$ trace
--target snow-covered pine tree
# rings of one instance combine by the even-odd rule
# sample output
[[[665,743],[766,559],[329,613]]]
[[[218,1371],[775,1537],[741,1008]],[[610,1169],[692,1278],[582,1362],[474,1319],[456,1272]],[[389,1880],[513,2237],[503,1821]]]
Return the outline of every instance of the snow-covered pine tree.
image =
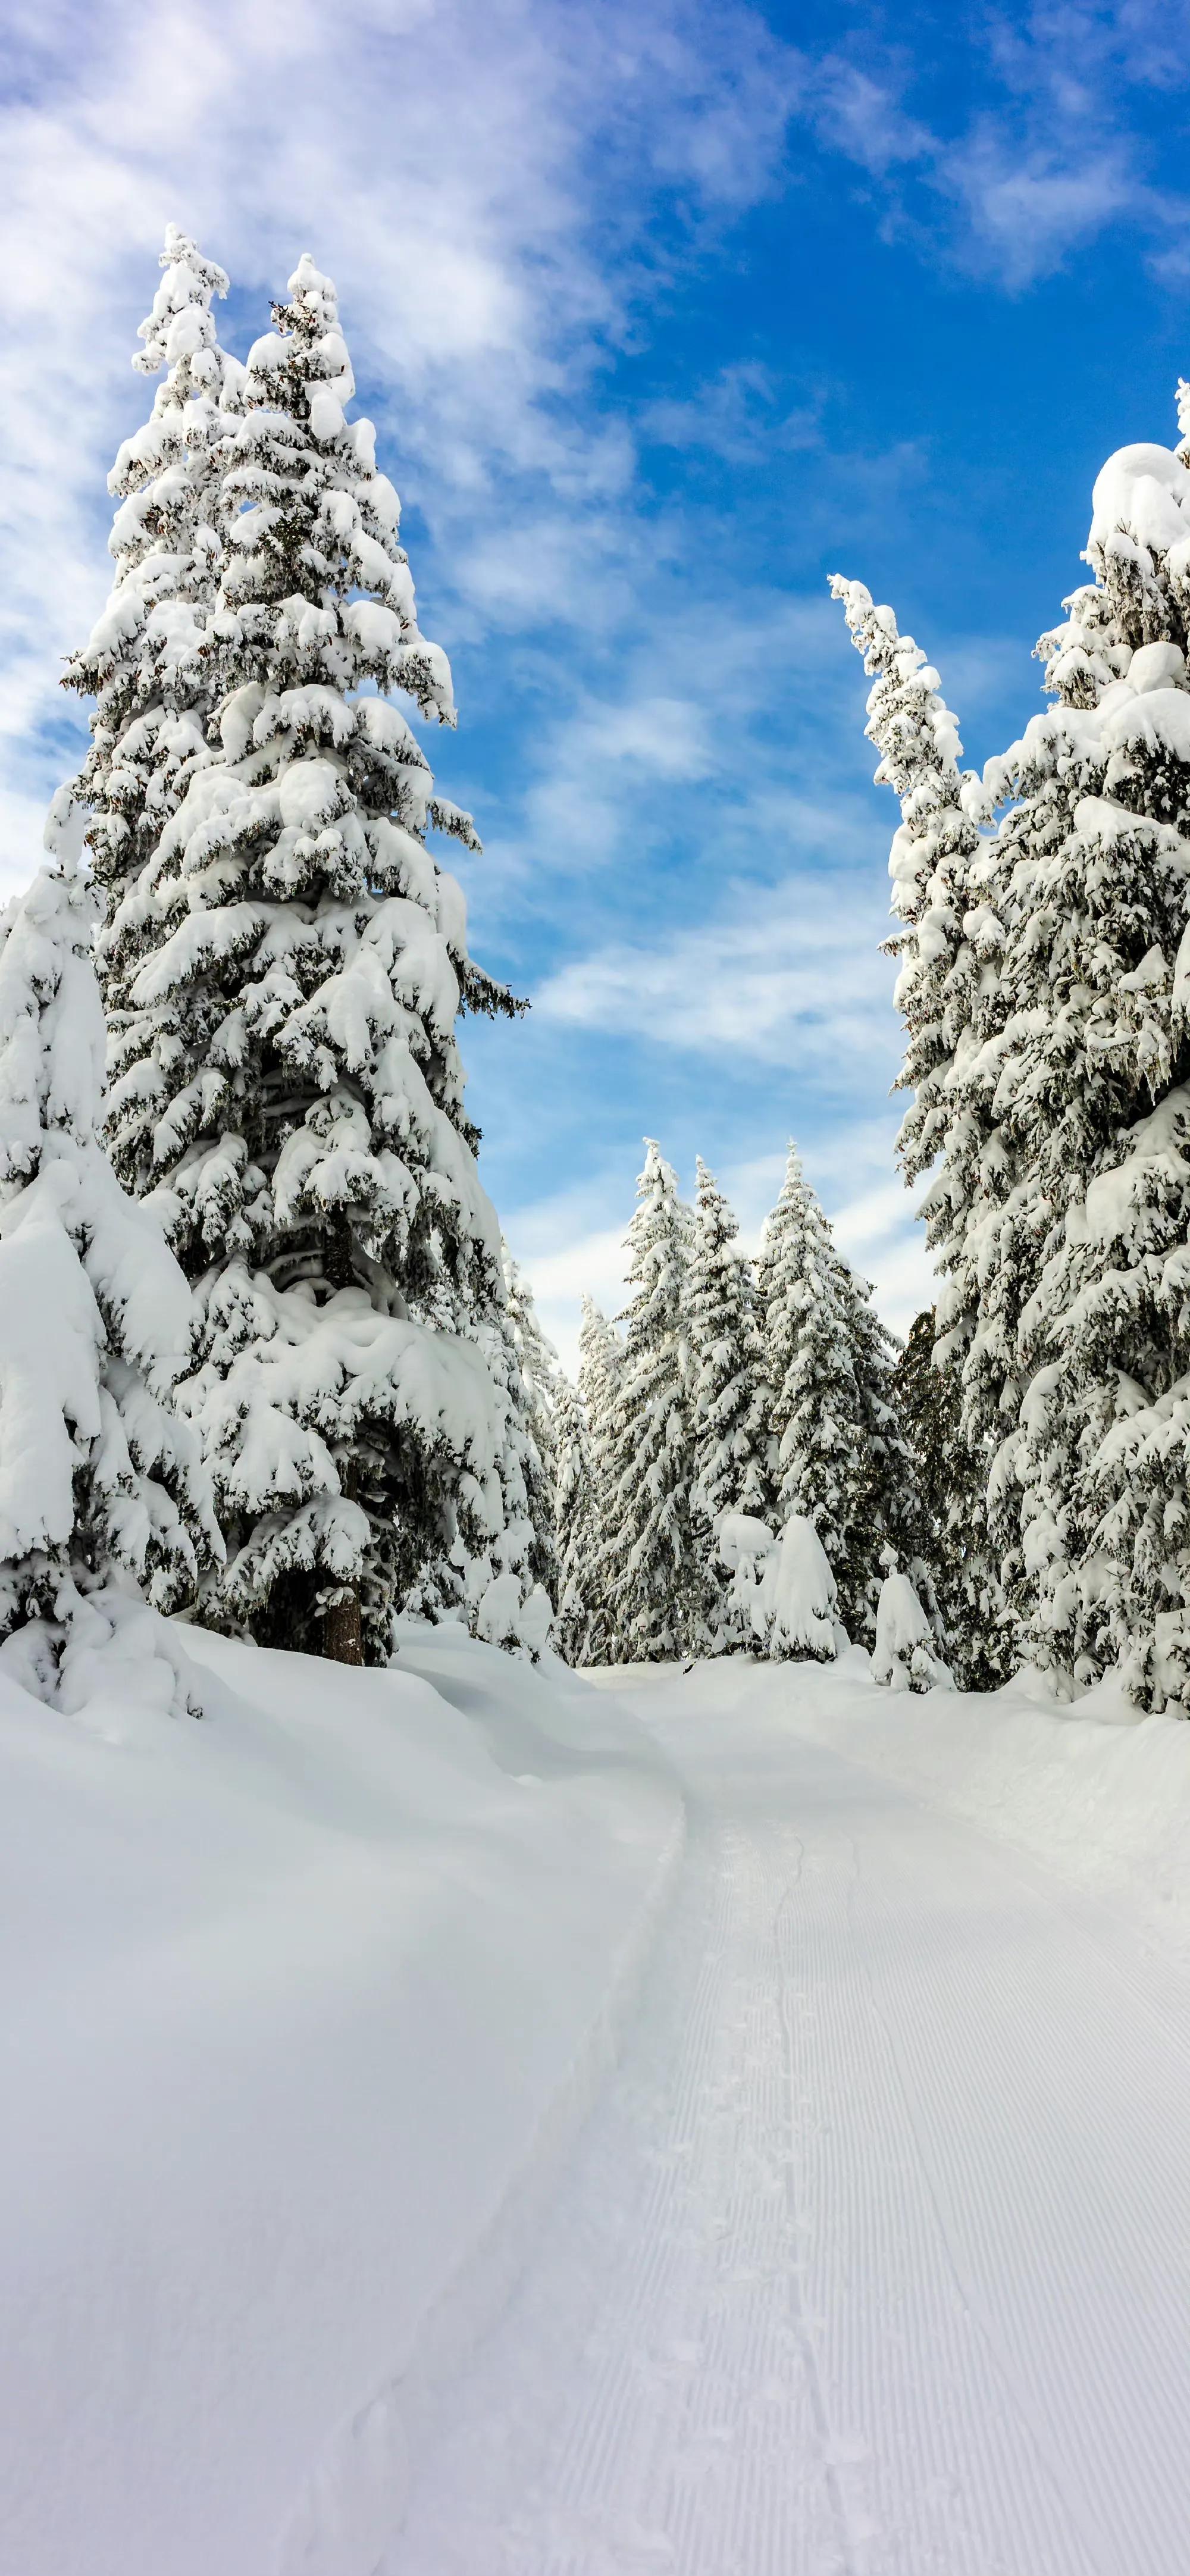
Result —
[[[555,1550],[557,1566],[557,1612],[554,1644],[572,1667],[593,1661],[591,1649],[598,1630],[598,1563],[601,1541],[592,1446],[581,1397],[569,1381],[560,1375],[554,1397],[554,1436]]]
[[[615,1485],[615,1399],[624,1362],[624,1347],[616,1330],[589,1296],[583,1295],[579,1343],[580,1359],[578,1390],[587,1432],[591,1474],[591,1528],[580,1540],[580,1559],[585,1568],[582,1591],[586,1620],[584,1661],[598,1663],[614,1660],[614,1626],[609,1601]],[[589,1535],[590,1553],[581,1557]]]
[[[630,1298],[624,1314],[625,1350],[614,1394],[611,1421],[610,1530],[605,1557],[614,1660],[661,1660],[701,1648],[705,1641],[704,1594],[692,1520],[693,1448],[689,1416],[690,1370],[686,1315],[690,1215],[679,1200],[675,1174],[650,1138],[628,1237]]]
[[[999,826],[1000,865],[1012,889],[1000,975],[1010,1002],[997,1080],[1029,1184],[1024,1200],[1033,1255],[1020,1301],[1016,1356],[1020,1400],[993,1467],[989,1494],[1011,1600],[1023,1619],[1029,1653],[1077,1686],[1116,1664],[1137,1696],[1164,1695],[1169,1630],[1190,1604],[1190,1513],[1171,1421],[1190,1358],[1183,1279],[1190,1214],[1190,1045],[1177,971],[1190,912],[1190,683],[1185,666],[1190,585],[1190,470],[1173,452],[1148,446],[1122,450],[1097,478],[1088,554],[1098,585],[1075,595],[1069,627],[1041,640],[1055,704],[983,776],[989,798],[1018,800]]]
[[[95,875],[108,900],[96,955],[117,1061],[128,1009],[127,982],[142,955],[141,883],[166,821],[175,813],[192,775],[220,755],[214,713],[222,689],[206,628],[223,558],[221,488],[224,447],[244,371],[218,344],[211,301],[228,293],[227,276],[172,224],[161,257],[162,276],[132,364],[146,375],[166,370],[147,422],[120,447],[108,488],[119,500],[109,544],[116,566],[114,588],[86,646],[68,659],[64,685],[94,700],[90,750],[72,791],[90,815],[88,835]],[[118,1170],[129,1186],[138,1187],[144,1152],[124,1152],[124,1119],[117,1114],[115,1148]],[[127,1142],[143,1139],[143,1113]]]
[[[95,1633],[104,1604],[114,1627],[130,1594],[168,1611],[193,1598],[202,1566],[221,1550],[197,1443],[170,1400],[190,1353],[194,1315],[188,1286],[150,1210],[124,1196],[98,1138],[103,1094],[104,1026],[93,955],[97,906],[92,891],[66,849],[38,873],[29,893],[9,905],[0,926],[0,1633],[17,1643],[23,1679],[51,1695],[62,1656],[81,1626]]]
[[[925,1546],[946,1645],[946,1655],[961,1689],[995,1689],[1009,1676],[1015,1662],[1013,1629],[1006,1616],[998,1563],[987,1533],[986,1477],[982,1461],[974,1454],[962,1428],[962,1391],[957,1361],[936,1350],[934,1313],[929,1308],[917,1317],[896,1368],[899,1414],[913,1452],[916,1488],[923,1508]]]
[[[540,1467],[533,1494],[533,1520],[540,1562],[537,1578],[553,1593],[553,1577],[557,1431],[555,1417],[565,1384],[557,1352],[541,1327],[528,1279],[502,1242],[502,1265],[507,1309],[517,1353],[533,1439]]]
[[[688,1277],[687,1324],[690,1346],[690,1412],[694,1466],[692,1504],[708,1614],[715,1644],[749,1649],[755,1642],[750,1628],[727,1614],[730,1575],[720,1560],[714,1525],[724,1511],[767,1518],[773,1501],[767,1461],[769,1391],[763,1382],[763,1358],[753,1265],[739,1247],[737,1222],[711,1171],[698,1159],[694,1228]]]
[[[552,1605],[557,1599],[557,1568],[553,1530],[552,1451],[553,1430],[540,1382],[531,1375],[524,1326],[526,1315],[540,1348],[533,1353],[542,1372],[548,1347],[541,1332],[524,1282],[517,1277],[515,1292],[510,1288],[514,1269],[504,1253],[504,1277],[509,1286],[508,1303],[491,1303],[476,1332],[501,1401],[502,1427],[496,1454],[496,1476],[501,1502],[499,1525],[482,1569],[517,1577],[522,1601],[537,1585],[544,1589]],[[466,1591],[473,1595],[474,1573]]]
[[[943,1277],[938,1306],[939,1357],[961,1370],[964,1437],[983,1483],[1014,1397],[1015,1338],[1029,1252],[1013,1148],[997,1093],[998,1049],[1009,1004],[1000,982],[1006,894],[996,841],[979,833],[995,809],[977,777],[959,771],[957,722],[939,692],[939,677],[912,638],[900,636],[891,609],[875,606],[864,585],[835,578],[831,584],[873,684],[867,701],[868,735],[881,754],[875,780],[894,788],[903,814],[889,858],[893,908],[902,925],[888,945],[899,960],[896,999],[905,1023],[907,1045],[897,1087],[912,1093],[897,1143],[907,1182],[929,1177],[921,1209],[936,1267]],[[968,1656],[994,1664],[1004,1633],[992,1619],[980,1638],[968,1633]]]
[[[846,1263],[841,1263],[844,1289],[850,1306],[853,1362],[866,1455],[866,1495],[859,1514],[860,1532],[855,1543],[866,1568],[868,1616],[863,1621],[864,1634],[874,1633],[875,1610],[880,1588],[881,1547],[888,1546],[904,1561],[932,1611],[937,1607],[928,1525],[918,1483],[914,1453],[900,1410],[897,1370],[900,1346],[874,1310],[871,1285]]]
[[[970,1109],[965,1097],[956,1109],[956,1078],[988,1007],[1001,932],[995,909],[996,857],[981,840],[976,824],[986,805],[977,781],[959,773],[957,721],[941,696],[939,677],[911,636],[901,636],[891,609],[875,605],[864,584],[833,576],[831,594],[843,601],[849,631],[873,684],[867,702],[867,735],[880,753],[875,782],[893,787],[903,814],[889,857],[893,910],[902,926],[886,945],[899,961],[896,999],[906,1027],[906,1051],[896,1087],[911,1093],[897,1146],[908,1181],[929,1173],[944,1150],[953,1187],[962,1176],[967,1192],[954,1212],[959,1219],[984,1182],[979,1160],[987,1139],[982,1126],[969,1133]],[[949,1203],[927,1202],[928,1239],[945,1247]]]
[[[963,1426],[988,1468],[989,1511],[1007,1594],[1033,1656],[1076,1685],[1117,1661],[1138,1693],[1187,1695],[1190,1516],[1178,1466],[1178,1385],[1187,1368],[1181,1273],[1188,1222],[1185,1086],[1190,1064],[1176,968],[1186,921],[1190,761],[1185,651],[1190,600],[1190,476],[1184,455],[1144,445],[1112,457],[1097,482],[1088,557],[1097,579],[1072,595],[1067,624],[1041,640],[1054,707],[1031,721],[1021,741],[960,790],[969,817],[991,822],[998,805],[1014,800],[977,864],[993,895],[982,993],[969,999],[946,1084],[954,1109],[935,1140],[941,1159],[930,1200],[950,1215],[941,1232],[943,1350],[965,1340]]]
[[[231,1562],[207,1614],[250,1625],[259,1637],[355,1659],[386,1654],[391,1614],[425,1563],[459,1546],[473,1558],[495,1541],[503,1515],[496,1461],[507,1414],[475,1332],[504,1313],[498,1226],[478,1179],[454,1028],[462,991],[483,1008],[499,997],[467,959],[463,895],[425,848],[430,823],[475,845],[471,821],[436,795],[425,757],[390,692],[405,692],[429,720],[455,721],[448,663],[420,634],[393,486],[375,468],[372,425],[344,417],[354,386],[332,286],[305,257],[249,360],[222,466],[222,576],[204,638],[219,667],[221,760],[197,769],[137,883],[135,967],[113,1094],[118,1149],[161,1206],[201,1304],[202,1362],[185,1393],[212,1466]]]
[[[878,1362],[878,1352],[863,1342],[855,1283],[834,1246],[828,1223],[791,1146],[783,1188],[766,1226],[759,1267],[764,1377],[772,1391],[770,1415],[770,1468],[775,1490],[775,1524],[780,1530],[794,1513],[804,1516],[817,1532],[838,1586],[840,1617],[857,1640],[873,1632],[873,1574],[885,1536],[874,1491],[878,1466],[860,1384],[861,1370]]]

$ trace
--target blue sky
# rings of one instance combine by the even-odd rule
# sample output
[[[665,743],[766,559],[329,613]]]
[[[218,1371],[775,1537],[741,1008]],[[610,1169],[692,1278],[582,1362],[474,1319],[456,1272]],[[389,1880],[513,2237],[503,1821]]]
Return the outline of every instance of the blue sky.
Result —
[[[1190,195],[1185,192],[1190,11],[1148,4],[1020,10],[742,7],[722,0],[361,0],[349,11],[292,0],[86,8],[10,8],[5,80],[9,321],[0,359],[6,573],[0,599],[3,875],[19,884],[35,865],[43,800],[71,760],[58,660],[86,631],[106,589],[106,467],[146,400],[128,365],[166,221],[182,221],[236,281],[223,335],[242,354],[304,247],[336,278],[361,393],[400,492],[424,625],[452,654],[461,728],[432,745],[443,789],[475,810],[486,852],[467,872],[475,952],[532,998],[525,1023],[463,1027],[487,1184],[567,1354],[582,1284],[613,1302],[643,1134],[656,1133],[688,1184],[701,1149],[756,1232],[794,1134],[846,1245],[902,1327],[925,1294],[926,1267],[893,1157],[898,1034],[883,957],[892,800],[872,789],[862,673],[824,584],[832,569],[863,577],[937,660],[972,763],[1003,747],[1039,701],[1032,645],[1080,574],[1093,476],[1111,449],[1137,438],[1174,442],[1174,384],[1190,366]]]

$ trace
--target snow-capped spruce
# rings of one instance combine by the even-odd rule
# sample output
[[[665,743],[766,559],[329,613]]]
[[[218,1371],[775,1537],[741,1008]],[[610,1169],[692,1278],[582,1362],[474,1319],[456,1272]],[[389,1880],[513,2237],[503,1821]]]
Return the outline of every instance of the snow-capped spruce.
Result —
[[[867,735],[880,754],[875,781],[893,787],[903,814],[889,856],[893,909],[901,926],[887,945],[900,961],[896,998],[906,1026],[906,1052],[897,1087],[912,1092],[897,1145],[909,1180],[928,1172],[943,1147],[955,1148],[955,1053],[966,1044],[1000,934],[984,873],[987,859],[970,807],[970,787],[958,769],[958,723],[940,694],[939,676],[911,636],[901,636],[891,609],[875,605],[864,584],[834,576],[830,589],[844,604],[848,627],[873,684],[867,702]],[[932,1242],[946,1218],[941,1203],[933,1211]]]
[[[647,1140],[646,1161],[638,1182],[638,1203],[628,1233],[630,1299],[624,1315],[625,1348],[612,1403],[607,1590],[615,1660],[661,1660],[702,1645],[704,1636],[703,1587],[692,1518],[693,1448],[690,1423],[690,1363],[686,1319],[689,1216],[678,1199],[676,1177],[653,1140]]]
[[[558,1542],[566,1580],[578,1583],[583,1606],[585,1662],[612,1661],[614,1631],[608,1593],[611,1576],[616,1454],[614,1427],[616,1397],[624,1362],[624,1346],[616,1330],[589,1296],[583,1295],[579,1342],[580,1360],[578,1389],[588,1439],[591,1476],[590,1517],[581,1521],[574,1551],[566,1549],[560,1533]]]
[[[936,1610],[928,1525],[920,1491],[912,1445],[900,1410],[898,1374],[900,1347],[874,1310],[870,1285],[845,1263],[841,1263],[843,1292],[850,1314],[852,1359],[865,1453],[865,1490],[852,1543],[852,1587],[865,1580],[868,1615],[860,1623],[863,1633],[870,1633],[879,1586],[881,1545],[889,1545],[908,1560],[912,1575]]]
[[[772,1391],[770,1422],[771,1460],[778,1527],[793,1514],[803,1515],[817,1531],[839,1587],[844,1623],[865,1625],[867,1600],[866,1532],[859,1520],[869,1481],[867,1450],[855,1364],[853,1308],[847,1281],[823,1212],[803,1175],[799,1157],[791,1147],[782,1191],[766,1225],[759,1266],[759,1292],[764,1324],[764,1376]]]
[[[922,1509],[925,1555],[930,1571],[947,1658],[961,1688],[977,1690],[999,1687],[1015,1668],[1014,1628],[1006,1610],[997,1559],[987,1532],[986,1469],[963,1432],[961,1384],[957,1360],[936,1349],[934,1312],[926,1309],[915,1321],[896,1368],[898,1411],[913,1452],[915,1482]]]
[[[1188,1364],[1180,1270],[1190,1210],[1186,1162],[1185,1027],[1176,971],[1190,909],[1190,699],[1177,554],[1190,548],[1190,471],[1170,452],[1146,448],[1111,459],[1097,483],[1089,555],[1112,615],[1103,621],[1103,661],[1118,670],[1089,705],[1085,675],[1076,664],[1077,694],[1030,721],[1021,742],[985,771],[985,784],[1019,800],[998,835],[1013,894],[1001,976],[1011,1003],[999,1080],[1029,1177],[1024,1209],[1035,1258],[1021,1281],[1015,1352],[1020,1407],[994,1462],[989,1491],[1008,1584],[1035,1658],[1080,1683],[1118,1662],[1139,1694],[1149,1688],[1157,1619],[1186,1598],[1188,1523],[1179,1474],[1170,1480],[1166,1422],[1157,1430],[1155,1482],[1142,1464],[1141,1416],[1168,1396]],[[1053,667],[1061,690],[1070,657],[1056,656]]]
[[[952,1120],[935,1138],[940,1160],[930,1203],[947,1213],[938,1254],[948,1277],[938,1311],[951,1343],[963,1346],[964,1434],[987,1464],[990,1517],[1007,1593],[1032,1655],[1074,1686],[1117,1662],[1137,1695],[1185,1695],[1173,1631],[1190,1604],[1190,1531],[1180,1459],[1179,1387],[1189,1364],[1181,1273],[1189,1220],[1184,1018],[1179,975],[1190,869],[1190,695],[1185,662],[1190,585],[1190,476],[1184,455],[1146,445],[1113,456],[1096,483],[1088,557],[1096,579],[1071,597],[1067,625],[1040,641],[1055,706],[1033,718],[1020,742],[962,789],[966,811],[987,823],[1009,803],[978,864],[995,897],[994,955],[959,1033],[949,1076]]]
[[[512,1576],[519,1589],[518,1607],[539,1587],[552,1603],[557,1591],[550,1470],[542,1454],[541,1440],[552,1441],[540,1385],[529,1376],[524,1323],[531,1317],[530,1329],[540,1340],[537,1365],[544,1372],[548,1347],[540,1333],[527,1284],[517,1276],[517,1302],[490,1299],[473,1329],[497,1392],[500,1424],[495,1457],[495,1482],[500,1505],[490,1546],[469,1565],[460,1600],[468,1617],[480,1582]],[[513,1269],[504,1254],[505,1277]]]
[[[554,1402],[555,1553],[557,1566],[557,1616],[555,1634],[556,1649],[570,1665],[579,1666],[593,1659],[591,1649],[596,1636],[601,1535],[597,1503],[594,1461],[582,1400],[577,1390],[560,1376]]]
[[[463,984],[485,999],[467,959],[463,895],[424,845],[431,822],[474,844],[471,822],[436,796],[426,759],[390,692],[406,692],[426,716],[454,722],[446,657],[420,634],[393,486],[376,469],[371,424],[344,415],[354,387],[332,287],[305,257],[248,364],[222,468],[222,577],[205,632],[223,687],[220,761],[198,768],[138,882],[144,954],[128,989],[134,1014],[121,1038],[111,1114],[123,1152],[150,1154],[155,1196],[196,1288],[203,1321],[202,1364],[185,1393],[212,1466],[231,1559],[222,1596],[207,1608],[291,1645],[317,1645],[347,1658],[386,1652],[390,1614],[425,1562],[455,1544],[480,1554],[501,1524],[496,1465],[505,1409],[471,1328],[503,1308],[498,1227],[476,1171],[454,1029]]]
[[[502,1243],[502,1266],[507,1313],[519,1366],[523,1404],[537,1462],[529,1497],[534,1536],[535,1577],[553,1594],[557,1583],[554,1547],[555,1491],[557,1476],[557,1410],[566,1387],[557,1352],[541,1327],[528,1278]]]
[[[202,1565],[221,1547],[196,1440],[172,1408],[171,1394],[189,1358],[194,1313],[188,1287],[152,1213],[121,1191],[99,1140],[105,1031],[92,954],[97,905],[88,885],[65,855],[42,868],[28,894],[9,905],[0,928],[0,1633],[22,1630],[23,1677],[49,1692],[73,1637],[106,1635],[120,1618],[118,1603],[105,1615],[101,1596],[139,1593],[166,1611],[193,1599]]]
[[[725,1586],[715,1578],[723,1569],[713,1532],[722,1513],[765,1517],[772,1506],[772,1493],[767,1464],[767,1402],[753,1265],[739,1248],[737,1221],[710,1171],[698,1158],[694,1229],[687,1292],[687,1324],[690,1346],[690,1407],[694,1470],[692,1498],[713,1632],[720,1644],[746,1646],[752,1642],[750,1626],[725,1616]]]
[[[964,1434],[986,1467],[1012,1397],[1014,1294],[1029,1247],[1022,1242],[1017,1166],[997,1087],[998,1051],[1008,1005],[998,970],[1005,939],[1005,889],[995,837],[982,837],[977,826],[993,817],[994,799],[975,776],[958,770],[961,747],[955,718],[940,695],[938,676],[912,638],[900,636],[891,609],[875,606],[863,585],[834,578],[831,591],[845,603],[848,626],[872,683],[866,732],[881,753],[875,779],[894,788],[903,815],[889,857],[893,908],[902,925],[888,945],[900,962],[895,998],[905,1023],[906,1047],[897,1087],[911,1094],[897,1146],[907,1181],[930,1177],[922,1208],[930,1248],[943,1281],[938,1304],[939,1351],[962,1366]]]
[[[211,303],[228,292],[227,275],[176,227],[170,225],[161,257],[162,276],[133,364],[146,375],[165,370],[149,419],[121,447],[108,482],[119,503],[108,545],[117,565],[112,592],[88,642],[68,660],[64,684],[94,700],[90,749],[73,791],[89,813],[88,837],[95,874],[108,899],[97,950],[101,987],[117,1047],[125,1024],[128,982],[154,932],[143,924],[137,890],[161,834],[197,769],[220,756],[214,714],[222,689],[206,628],[222,564],[222,468],[225,443],[243,371],[219,346]],[[134,1185],[145,1158],[143,1129],[122,1124],[121,1176]]]

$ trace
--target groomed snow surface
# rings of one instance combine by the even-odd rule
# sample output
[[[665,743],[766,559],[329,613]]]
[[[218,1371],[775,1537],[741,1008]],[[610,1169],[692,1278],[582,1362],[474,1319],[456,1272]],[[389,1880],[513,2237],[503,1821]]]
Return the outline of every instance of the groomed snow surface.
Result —
[[[393,1672],[353,1674],[180,1631],[203,1720],[101,1704],[67,1719],[0,1681],[4,2064],[0,2159],[0,2562],[6,2576],[1177,2576],[1190,2527],[1190,1726],[1127,1714],[1104,1692],[1064,1714],[1018,1686],[992,1699],[882,1692],[854,1649],[834,1665],[719,1663],[580,1678],[407,1622]]]

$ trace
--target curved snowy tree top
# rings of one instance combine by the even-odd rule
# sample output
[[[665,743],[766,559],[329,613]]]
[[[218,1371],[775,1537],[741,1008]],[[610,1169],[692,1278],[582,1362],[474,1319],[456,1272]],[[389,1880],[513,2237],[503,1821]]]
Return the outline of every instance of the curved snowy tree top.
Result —
[[[191,239],[171,225],[161,257],[163,273],[154,304],[138,335],[144,344],[131,361],[143,373],[165,372],[148,419],[121,444],[107,486],[119,500],[107,546],[117,565],[113,589],[86,645],[67,660],[66,684],[101,699],[87,775],[90,789],[118,809],[127,802],[135,775],[156,747],[153,736],[115,746],[123,699],[144,701],[180,673],[187,676],[186,697],[194,695],[196,658],[203,639],[194,604],[212,592],[219,546],[216,532],[218,469],[222,441],[243,371],[219,346],[210,304],[229,289],[225,272],[203,256]],[[122,775],[107,779],[113,761]]]
[[[1066,623],[1042,636],[1036,650],[1046,664],[1046,689],[1061,702],[1034,715],[1019,740],[986,764],[981,778],[958,770],[960,744],[954,717],[941,699],[939,677],[911,638],[900,635],[891,609],[876,605],[863,584],[834,575],[830,585],[874,684],[868,699],[868,734],[882,753],[876,779],[894,786],[904,818],[890,853],[895,909],[913,917],[941,852],[973,848],[975,824],[989,822],[998,803],[1030,792],[1046,777],[1085,770],[1133,748],[1185,762],[1190,753],[1185,701],[1188,682],[1184,648],[1190,607],[1190,469],[1186,452],[1140,441],[1111,455],[1096,478],[1085,558],[1097,579],[1070,595]],[[1190,391],[1179,387],[1179,418],[1184,434],[1190,424]]]
[[[271,679],[352,691],[371,680],[382,691],[399,687],[413,696],[424,714],[451,725],[457,720],[446,654],[419,633],[412,577],[399,539],[400,503],[392,483],[376,468],[374,424],[344,416],[356,386],[333,285],[305,253],[289,282],[289,301],[274,307],[274,326],[250,350],[243,391],[244,416],[232,438],[228,479],[230,566],[223,590],[226,606],[243,610],[242,638],[264,642],[257,610],[271,609],[267,635]]]
[[[809,1200],[809,1186],[805,1181],[800,1154],[795,1144],[790,1140],[787,1150],[786,1168],[781,1190],[765,1225],[765,1245],[781,1222],[793,1213],[803,1211]]]
[[[893,839],[889,859],[894,911],[908,919],[916,918],[940,862],[953,851],[965,857],[975,840],[958,762],[963,749],[954,715],[943,699],[939,674],[912,637],[900,634],[892,608],[875,604],[865,584],[836,575],[830,578],[831,595],[843,602],[847,625],[873,685],[868,697],[866,734],[881,754],[874,781],[892,786],[902,808],[902,822]]]
[[[139,371],[154,374],[185,356],[192,357],[214,345],[214,331],[208,313],[212,297],[226,298],[230,282],[223,268],[204,257],[191,237],[175,224],[168,225],[160,263],[163,272],[149,316],[138,326],[138,337],[146,344],[131,360]]]
[[[1148,442],[1131,444],[1115,452],[1102,467],[1093,488],[1091,525],[1086,548],[1087,559],[1101,572],[1110,553],[1122,538],[1126,545],[1144,547],[1155,557],[1190,544],[1190,472],[1182,455]]]
[[[150,421],[122,443],[107,482],[113,494],[130,494],[177,459],[183,448],[208,441],[218,424],[219,404],[242,375],[242,369],[220,349],[211,304],[229,292],[229,281],[221,266],[205,258],[191,238],[171,224],[161,256],[162,276],[150,313],[137,329],[144,346],[133,354],[131,364],[142,374],[167,373],[156,393]],[[133,513],[118,513],[109,548],[119,557],[124,538],[137,521]]]
[[[1046,661],[1046,687],[1060,701],[1031,717],[1020,738],[984,766],[983,785],[987,807],[1013,796],[1028,796],[1054,775],[1093,790],[1094,806],[1083,818],[1092,837],[1106,847],[1115,828],[1132,831],[1138,819],[1129,801],[1099,796],[1098,787],[1126,777],[1130,761],[1190,763],[1190,685],[1185,651],[1190,610],[1190,471],[1183,453],[1144,441],[1119,449],[1105,462],[1093,486],[1092,515],[1085,556],[1097,579],[1069,597],[1067,624],[1042,637],[1036,650]]]

